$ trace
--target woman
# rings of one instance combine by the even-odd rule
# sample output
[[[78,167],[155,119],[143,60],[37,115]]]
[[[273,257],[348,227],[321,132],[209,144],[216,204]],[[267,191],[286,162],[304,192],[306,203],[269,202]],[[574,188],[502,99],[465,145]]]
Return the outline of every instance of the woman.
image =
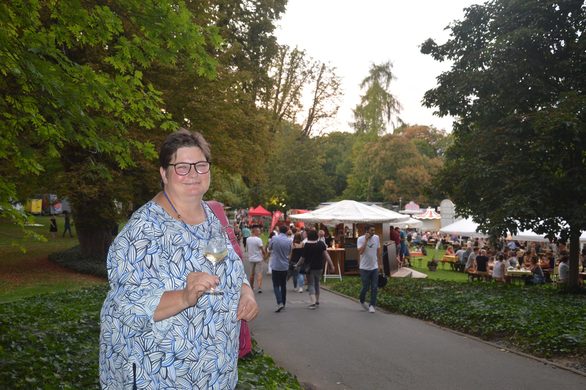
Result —
[[[58,230],[57,223],[56,219],[54,215],[51,215],[50,222],[50,232],[51,236],[53,239],[57,237],[56,236]]]
[[[319,240],[318,233],[315,229],[310,229],[307,234],[307,242],[304,244],[302,252],[302,257],[297,264],[298,267],[304,264],[306,269],[306,276],[308,280],[310,301],[309,309],[315,309],[319,306],[320,286],[320,282],[323,272],[325,260],[327,261],[329,266],[334,269],[333,263],[327,251],[326,245],[323,241]]]
[[[296,232],[293,238],[292,249],[290,257],[290,262],[291,276],[293,279],[294,290],[298,291],[299,293],[303,293],[304,279],[303,274],[299,272],[299,269],[295,266],[299,261],[301,257],[303,249],[303,241],[301,232]]]
[[[532,276],[531,278],[527,279],[527,284],[531,284],[536,285],[545,283],[545,277],[542,269],[539,264],[539,260],[537,256],[535,256],[535,255],[531,257],[530,262],[531,264],[529,269],[531,270]]]
[[[213,265],[204,258],[203,250],[213,231],[221,230],[221,223],[202,199],[210,184],[210,148],[201,134],[181,129],[167,137],[161,148],[159,158],[163,190],[133,214],[110,248],[107,261],[110,289],[104,303],[101,314],[100,355],[100,382],[103,389],[158,388],[190,389],[194,388],[233,389],[237,383],[238,333],[241,319],[253,320],[259,311],[245,275],[242,263],[227,238],[228,254],[219,265],[215,275]],[[222,294],[205,294],[218,286]]]

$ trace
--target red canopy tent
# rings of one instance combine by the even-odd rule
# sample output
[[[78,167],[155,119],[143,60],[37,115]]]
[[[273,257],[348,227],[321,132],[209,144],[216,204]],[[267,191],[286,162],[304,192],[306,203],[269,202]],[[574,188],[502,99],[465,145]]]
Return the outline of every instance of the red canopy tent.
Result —
[[[256,216],[268,216],[268,217],[272,216],[272,213],[264,208],[262,205],[259,205],[255,208],[250,208],[249,211],[249,216],[255,217]]]

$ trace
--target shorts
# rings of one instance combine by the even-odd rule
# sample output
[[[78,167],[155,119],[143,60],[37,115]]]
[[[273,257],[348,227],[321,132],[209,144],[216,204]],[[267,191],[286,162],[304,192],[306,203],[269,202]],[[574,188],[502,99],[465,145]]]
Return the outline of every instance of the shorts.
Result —
[[[259,261],[257,262],[250,262],[251,266],[251,274],[262,273],[264,269],[263,265],[264,263],[263,261]]]

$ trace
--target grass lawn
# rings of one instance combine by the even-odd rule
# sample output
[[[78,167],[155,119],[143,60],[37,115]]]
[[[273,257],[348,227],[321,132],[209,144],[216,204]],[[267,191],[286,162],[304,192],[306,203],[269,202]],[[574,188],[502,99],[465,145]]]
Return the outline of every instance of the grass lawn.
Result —
[[[62,251],[78,245],[77,237],[70,238],[68,235],[64,238],[59,235],[55,238],[51,238],[49,231],[49,217],[36,217],[34,222],[43,226],[29,227],[32,231],[45,237],[46,241],[39,241],[29,237],[24,237],[23,233],[19,227],[0,220],[0,303],[7,302],[41,293],[66,290],[97,285],[106,283],[104,279],[93,276],[77,273],[48,261],[48,254]],[[56,216],[59,232],[63,231],[64,217]],[[75,227],[72,228],[75,236]]]
[[[420,260],[414,257],[411,261],[413,269],[420,272],[427,274],[430,280],[438,280],[460,282],[467,282],[467,275],[462,272],[458,272],[451,270],[450,264],[439,263],[436,271],[430,271],[427,267],[427,262],[431,260],[434,256],[435,249],[429,248],[425,257]],[[442,259],[445,252],[446,251],[442,249],[437,251],[436,259]]]

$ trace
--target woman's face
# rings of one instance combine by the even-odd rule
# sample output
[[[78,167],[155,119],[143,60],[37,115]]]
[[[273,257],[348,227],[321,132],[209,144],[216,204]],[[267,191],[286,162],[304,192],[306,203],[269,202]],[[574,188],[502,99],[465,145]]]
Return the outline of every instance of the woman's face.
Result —
[[[174,166],[169,166],[166,170],[161,167],[160,173],[166,190],[170,190],[179,195],[186,196],[192,196],[202,198],[209,188],[210,182],[210,171],[202,175],[196,171],[194,166],[191,166],[189,173],[184,176],[178,175],[175,171]],[[185,163],[195,163],[207,160],[199,147],[180,147],[176,153],[170,164]]]

